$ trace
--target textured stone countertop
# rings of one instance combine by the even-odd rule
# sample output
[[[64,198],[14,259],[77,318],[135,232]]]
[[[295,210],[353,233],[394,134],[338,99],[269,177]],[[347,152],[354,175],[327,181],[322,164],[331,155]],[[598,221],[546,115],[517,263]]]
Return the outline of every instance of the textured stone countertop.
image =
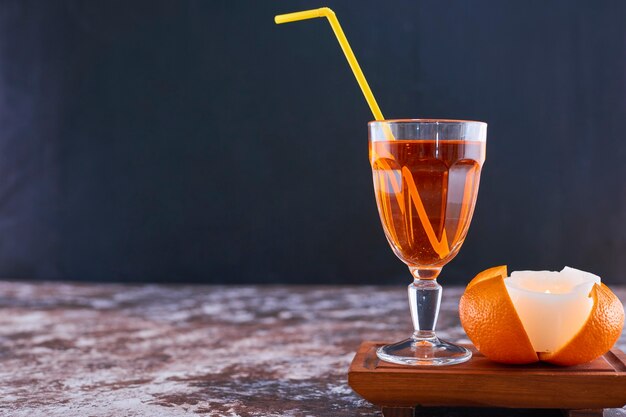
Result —
[[[205,286],[143,286],[0,282],[0,415],[13,417],[62,416],[243,416],[283,416],[306,417],[378,416],[377,409],[355,395],[347,385],[347,369],[356,349],[363,340],[395,340],[409,335],[410,323],[405,289],[401,287]],[[445,287],[438,334],[452,340],[466,340],[457,318],[457,303],[462,289]],[[549,415],[517,410],[485,411],[441,410],[438,415]],[[612,410],[612,415],[626,416],[626,410]],[[626,349],[626,339],[623,335],[617,346]],[[625,301],[626,289],[619,289],[618,294]]]

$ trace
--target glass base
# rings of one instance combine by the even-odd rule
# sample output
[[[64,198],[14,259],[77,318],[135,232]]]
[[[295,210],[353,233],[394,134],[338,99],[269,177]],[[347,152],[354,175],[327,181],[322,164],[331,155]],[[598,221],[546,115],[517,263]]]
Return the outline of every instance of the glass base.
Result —
[[[460,364],[469,360],[472,355],[471,351],[463,347],[440,340],[436,337],[425,339],[412,338],[407,339],[393,344],[381,346],[377,351],[378,358],[384,361],[403,365],[424,366],[436,366]]]

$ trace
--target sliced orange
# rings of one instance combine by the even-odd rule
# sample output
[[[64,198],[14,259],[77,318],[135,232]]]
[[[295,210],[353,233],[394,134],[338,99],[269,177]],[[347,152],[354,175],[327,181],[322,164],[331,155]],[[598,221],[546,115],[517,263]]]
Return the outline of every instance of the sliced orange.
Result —
[[[538,361],[538,357],[525,331],[504,284],[504,279],[507,275],[507,266],[500,266],[491,268],[479,274],[470,282],[461,298],[459,308],[461,323],[470,339],[479,351],[489,358],[498,362],[514,364],[525,364]]]
[[[568,366],[588,362],[607,352],[619,338],[624,322],[624,307],[615,294],[603,284],[594,284],[590,296],[593,300],[593,307],[585,323],[571,339],[555,352],[548,353],[542,352],[536,353],[508,293],[504,281],[507,276],[507,266],[498,266],[479,273],[468,285],[460,301],[459,310],[461,322],[468,336],[480,352],[490,359],[498,362],[512,364],[527,364],[541,360],[559,365]]]

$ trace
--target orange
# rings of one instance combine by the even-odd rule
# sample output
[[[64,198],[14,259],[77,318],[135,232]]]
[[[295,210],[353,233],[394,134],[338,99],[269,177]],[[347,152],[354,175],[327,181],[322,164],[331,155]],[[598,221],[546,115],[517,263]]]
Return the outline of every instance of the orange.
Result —
[[[610,289],[603,284],[594,284],[590,295],[594,303],[590,314],[585,323],[574,337],[555,352],[538,354],[534,349],[510,298],[504,282],[507,276],[507,266],[498,266],[479,273],[468,285],[460,301],[459,312],[462,326],[478,350],[491,360],[509,364],[527,364],[541,360],[555,364],[567,366],[588,362],[608,351],[620,336],[624,321],[624,309],[620,301]]]
[[[470,282],[461,298],[459,308],[461,323],[467,334],[479,351],[492,360],[499,362],[513,364],[525,364],[538,361],[538,357],[530,342],[504,284],[504,279],[507,275],[507,266],[500,266],[486,270],[479,274]]]
[[[476,275],[470,282],[467,286],[466,290],[478,283],[498,276],[503,278],[503,279],[507,277],[507,265],[502,265],[500,266],[496,266],[483,271]]]

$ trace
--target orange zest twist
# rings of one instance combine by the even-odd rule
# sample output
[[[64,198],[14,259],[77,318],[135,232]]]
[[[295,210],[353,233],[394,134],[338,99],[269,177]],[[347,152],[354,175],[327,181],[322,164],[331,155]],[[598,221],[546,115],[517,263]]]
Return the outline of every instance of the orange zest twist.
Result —
[[[389,179],[390,184],[399,207],[402,214],[405,215],[407,208],[405,202],[405,197],[403,188],[400,181],[405,182],[409,196],[428,239],[433,248],[441,259],[445,258],[450,252],[449,245],[445,228],[444,228],[441,239],[438,239],[429,219],[410,170],[406,167],[402,167],[400,180],[393,173],[393,171],[387,162],[382,159],[374,159],[381,168],[383,173],[377,173],[381,193],[386,193],[386,184],[385,177]],[[393,219],[387,206],[383,198],[383,210],[386,218]],[[394,240],[398,241],[394,228],[390,228],[390,232],[394,235]],[[468,190],[466,186],[464,197],[464,202]],[[410,216],[411,227],[413,217]],[[372,155],[376,158],[376,153]]]
[[[410,167],[399,163],[395,157],[384,148],[376,149],[370,147],[372,165],[380,210],[386,230],[390,237],[397,245],[402,246],[403,239],[399,239],[397,227],[394,223],[394,211],[390,205],[392,200],[388,194],[393,194],[400,213],[404,218],[402,225],[406,237],[410,246],[422,238],[415,235],[419,229],[414,226],[415,220],[419,221],[424,232],[423,236],[439,259],[445,259],[457,248],[464,238],[473,212],[473,200],[477,186],[476,166],[466,173],[462,181],[463,185],[460,204],[457,224],[451,228],[444,220],[436,228],[429,217],[426,202],[421,196],[416,183],[419,179],[415,176]],[[444,190],[441,197],[441,218],[445,220],[448,207],[449,190]],[[447,182],[454,180],[446,174]],[[456,184],[460,183],[461,179],[457,178]],[[418,215],[415,219],[414,211]]]

